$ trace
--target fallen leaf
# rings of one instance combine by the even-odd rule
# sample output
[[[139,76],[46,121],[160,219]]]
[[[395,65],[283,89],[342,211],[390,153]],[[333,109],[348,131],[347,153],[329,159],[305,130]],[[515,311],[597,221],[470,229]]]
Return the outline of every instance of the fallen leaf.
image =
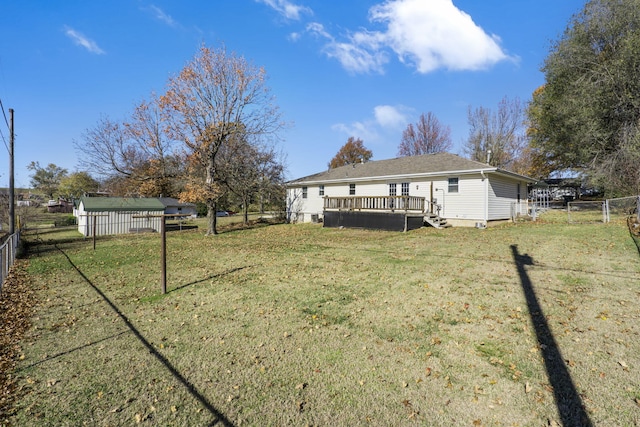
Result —
[[[621,367],[625,370],[629,370],[627,369],[629,368],[625,361],[621,360],[618,362]]]
[[[532,388],[529,382],[526,382],[525,385],[525,393],[530,393],[532,389]]]

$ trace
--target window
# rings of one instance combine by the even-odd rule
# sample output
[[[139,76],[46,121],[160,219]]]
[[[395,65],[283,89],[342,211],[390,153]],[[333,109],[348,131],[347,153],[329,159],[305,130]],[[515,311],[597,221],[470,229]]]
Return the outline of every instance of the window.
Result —
[[[324,196],[325,194],[325,192],[324,185],[320,185],[319,188],[319,196]]]
[[[407,182],[405,182],[401,184],[401,195],[404,196],[408,196],[409,194],[409,183]]]
[[[448,192],[451,193],[458,193],[459,189],[459,180],[456,176],[456,178],[449,178],[448,181]]]
[[[302,198],[305,199],[307,198],[308,189],[305,185],[305,187],[302,187]]]
[[[355,195],[356,193],[356,185],[354,184],[350,184],[349,187],[349,195]]]
[[[396,183],[390,183],[389,186],[389,197],[390,195],[389,204],[389,208],[392,209],[395,207],[395,199],[392,197],[397,195],[397,192]]]

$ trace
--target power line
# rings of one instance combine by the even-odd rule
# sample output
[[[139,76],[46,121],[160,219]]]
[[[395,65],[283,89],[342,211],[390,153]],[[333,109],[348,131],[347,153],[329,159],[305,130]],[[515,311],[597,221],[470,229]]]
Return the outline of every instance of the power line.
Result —
[[[8,128],[10,129],[10,127],[2,102],[1,97],[0,100],[0,108],[2,111],[3,117],[4,115],[5,122]]]
[[[5,147],[6,147],[8,153],[10,154],[10,151],[4,136],[0,128],[0,136],[3,142]]]
[[[2,102],[1,98],[0,100],[0,109],[1,109],[6,123],[9,130],[11,132],[11,128],[8,122],[4,108]],[[0,136],[8,153],[10,154],[10,150],[8,146],[5,138],[3,133],[2,132],[1,127],[0,129]]]

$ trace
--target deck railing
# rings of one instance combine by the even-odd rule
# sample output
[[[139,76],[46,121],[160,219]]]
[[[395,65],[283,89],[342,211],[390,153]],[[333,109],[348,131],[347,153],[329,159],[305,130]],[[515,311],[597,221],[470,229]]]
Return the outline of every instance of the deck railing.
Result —
[[[425,212],[425,208],[426,202],[424,197],[408,196],[358,196],[328,197],[324,197],[324,210],[364,210],[385,211],[389,212],[400,211]],[[430,212],[433,204],[429,202],[427,213]]]

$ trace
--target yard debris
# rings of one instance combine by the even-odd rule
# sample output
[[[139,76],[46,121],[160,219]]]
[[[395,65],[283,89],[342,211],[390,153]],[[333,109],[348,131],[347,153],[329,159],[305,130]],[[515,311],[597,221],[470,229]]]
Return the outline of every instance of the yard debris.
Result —
[[[24,358],[19,345],[25,333],[31,324],[30,320],[36,301],[35,291],[30,286],[27,270],[29,262],[18,259],[11,270],[2,287],[2,294],[0,294],[0,336],[0,425],[4,423],[21,394],[16,387],[16,379],[10,375],[15,368],[17,360]]]

